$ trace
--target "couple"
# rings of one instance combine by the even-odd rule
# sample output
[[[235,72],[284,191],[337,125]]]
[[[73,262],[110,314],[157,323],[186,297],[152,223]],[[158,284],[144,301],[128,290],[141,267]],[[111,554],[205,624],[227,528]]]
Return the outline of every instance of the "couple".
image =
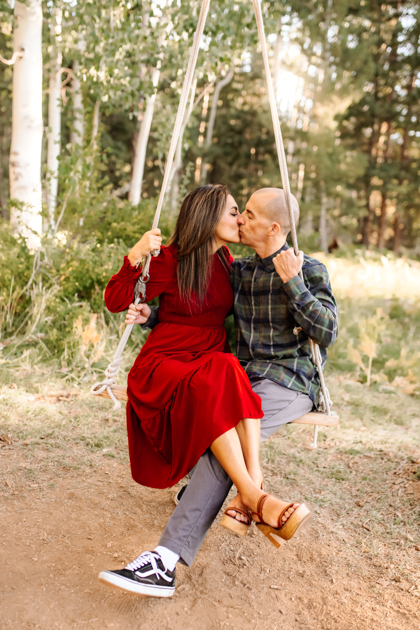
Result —
[[[158,489],[173,486],[194,468],[193,474],[154,551],[146,551],[122,570],[100,572],[100,581],[129,592],[169,598],[175,591],[175,569],[178,561],[190,566],[233,483],[238,491],[222,517],[221,524],[236,534],[245,535],[254,521],[263,534],[278,548],[280,539],[290,539],[310,514],[305,504],[288,503],[264,492],[258,445],[285,424],[310,411],[316,403],[319,381],[311,356],[309,337],[320,345],[324,362],[327,348],[337,336],[337,311],[326,269],[319,261],[289,249],[285,241],[290,229],[283,190],[272,188],[260,189],[251,196],[242,215],[225,185],[206,185],[191,192],[184,198],[173,235],[167,246],[161,246],[160,230],[147,232],[125,258],[122,268],[109,282],[105,292],[106,307],[113,313],[128,309],[126,323],[140,323],[153,328],[128,376],[127,426],[131,469],[135,482]],[[147,301],[159,296],[158,312],[145,305],[133,306],[134,287],[141,272],[140,262],[152,250],[162,248],[158,257],[152,258],[146,292]],[[230,353],[223,320],[233,309],[237,339],[237,357]],[[234,261],[225,245],[240,242],[256,250],[254,256]],[[293,197],[293,210],[297,224],[300,207]],[[302,268],[305,282],[298,276]]]

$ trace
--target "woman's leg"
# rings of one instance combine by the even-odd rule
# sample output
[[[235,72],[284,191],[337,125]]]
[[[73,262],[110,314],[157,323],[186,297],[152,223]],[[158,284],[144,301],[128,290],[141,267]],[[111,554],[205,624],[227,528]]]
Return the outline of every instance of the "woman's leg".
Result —
[[[254,481],[248,471],[241,442],[240,435],[253,435],[252,428],[241,432],[242,426],[239,430],[235,427],[218,437],[212,444],[210,448],[235,485],[242,500],[247,507],[255,512],[257,508],[258,501],[264,492],[261,490],[260,483]],[[277,517],[281,509],[281,502],[271,497],[264,505],[264,518],[266,522],[274,527],[277,527]],[[250,458],[254,458],[252,461],[255,466],[255,453],[249,443],[244,442],[244,448]],[[282,521],[286,522],[287,518],[293,513],[294,509],[292,508],[284,514]],[[294,508],[299,505],[295,503]],[[257,421],[251,420],[257,424]]]
[[[245,418],[235,426],[240,440],[246,466],[249,474],[254,483],[260,488],[262,484],[262,476],[259,459],[260,435],[260,421],[249,418]],[[241,522],[248,523],[246,517],[235,509],[246,510],[246,506],[243,501],[239,492],[230,502],[227,509],[227,514],[233,518]]]
[[[259,456],[260,442],[260,420],[245,418],[235,426],[239,437],[245,462],[249,475],[257,486],[261,488],[262,478]]]
[[[232,480],[246,505],[252,509],[255,509],[262,492],[254,482],[248,471],[240,438],[239,433],[235,427],[226,432],[220,436],[211,444],[210,449],[216,457],[221,465]]]

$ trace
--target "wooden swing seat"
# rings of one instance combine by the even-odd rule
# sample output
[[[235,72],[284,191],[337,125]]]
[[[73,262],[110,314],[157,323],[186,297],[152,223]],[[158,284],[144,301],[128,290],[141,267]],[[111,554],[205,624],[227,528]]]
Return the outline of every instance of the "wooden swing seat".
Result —
[[[310,412],[292,421],[292,423],[310,425],[338,427],[339,425],[339,415],[327,415],[326,413],[316,412]],[[111,388],[116,399],[123,402],[127,402],[128,400],[127,390],[125,386],[121,385],[113,385]],[[111,399],[106,389],[105,391],[97,395],[104,398]]]

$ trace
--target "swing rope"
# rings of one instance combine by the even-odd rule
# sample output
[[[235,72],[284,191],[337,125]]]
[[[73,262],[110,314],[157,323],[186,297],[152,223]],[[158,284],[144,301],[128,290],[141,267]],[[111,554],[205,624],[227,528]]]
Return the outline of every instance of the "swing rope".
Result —
[[[210,0],[203,0],[183,85],[176,119],[165,168],[163,181],[153,222],[152,229],[156,229],[158,225],[160,216],[169,182],[176,149],[178,144],[196,66],[200,44],[202,38],[210,4]],[[295,220],[292,208],[290,185],[285,152],[270,68],[262,14],[259,0],[253,0],[254,9],[266,76],[269,100],[282,182],[290,224],[292,241],[295,255],[299,254]],[[114,395],[112,388],[116,383],[116,377],[121,365],[123,352],[134,325],[130,324],[126,328],[115,352],[113,359],[104,373],[106,377],[103,381],[92,386],[91,393],[95,395],[101,395],[106,391],[114,403],[114,408],[120,408],[121,404]],[[309,339],[313,361],[317,368],[320,382],[319,407],[321,412],[331,416],[331,407],[332,403],[325,382],[322,365],[322,359],[319,347],[313,340]],[[134,305],[146,300],[146,284],[149,279],[149,272],[151,257],[159,255],[159,250],[151,252],[146,258],[141,275],[136,284],[134,292]],[[318,425],[315,425],[313,442],[312,447],[316,447]],[[302,269],[299,274],[304,281]]]
[[[181,93],[178,110],[165,168],[163,181],[153,222],[152,229],[157,229],[160,216],[169,182],[176,149],[178,144],[196,66],[201,41],[211,0],[203,0],[195,34],[191,49],[187,68]],[[105,371],[106,378],[101,382],[92,386],[91,393],[95,395],[101,395],[105,390],[114,402],[114,409],[120,408],[121,404],[112,391],[112,386],[116,385],[116,377],[121,365],[123,352],[131,333],[134,324],[128,324],[115,352],[113,359]],[[149,278],[149,272],[151,257],[159,255],[159,250],[155,250],[146,257],[141,276],[135,285],[135,296],[134,305],[146,300],[146,284]]]
[[[284,145],[278,113],[276,100],[270,68],[263,19],[261,9],[260,0],[253,0],[253,3],[266,77],[270,107],[275,136],[276,146],[282,182],[289,219],[292,242],[295,255],[298,256],[299,252],[296,229],[295,219],[292,207],[291,191]],[[320,381],[319,407],[320,411],[330,416],[332,402],[327,388],[325,382],[322,365],[322,359],[319,347],[313,340],[309,339],[313,361],[316,365]],[[315,424],[314,431],[313,442],[312,446],[316,447],[318,426]],[[304,279],[302,269],[299,274],[302,280]]]

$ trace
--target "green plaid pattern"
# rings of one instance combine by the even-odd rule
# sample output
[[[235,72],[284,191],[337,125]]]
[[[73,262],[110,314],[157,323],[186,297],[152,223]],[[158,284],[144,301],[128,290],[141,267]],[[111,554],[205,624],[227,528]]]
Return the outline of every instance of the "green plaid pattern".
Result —
[[[275,269],[273,259],[279,252],[289,248],[286,243],[279,251],[262,260],[257,254],[235,261],[231,268],[231,282],[234,293],[234,304],[233,308],[236,332],[236,354],[249,378],[264,377],[291,389],[307,393],[316,405],[319,389],[319,380],[317,370],[311,357],[309,337],[319,344],[324,365],[328,347],[336,340],[338,328],[338,318],[336,302],[333,296],[326,267],[314,258],[304,255],[303,272],[304,282],[298,275],[284,284]]]

